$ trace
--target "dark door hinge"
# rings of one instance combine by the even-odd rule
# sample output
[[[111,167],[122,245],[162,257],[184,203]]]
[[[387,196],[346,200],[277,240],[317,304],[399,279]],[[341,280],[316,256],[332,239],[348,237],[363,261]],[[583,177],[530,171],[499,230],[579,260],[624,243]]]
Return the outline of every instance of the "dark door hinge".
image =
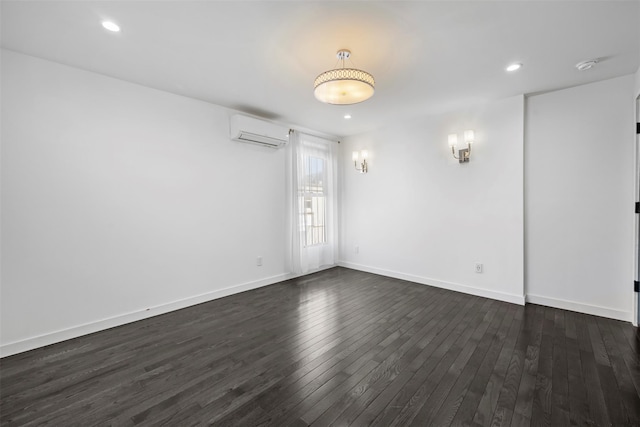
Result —
[[[639,134],[640,134],[640,123],[637,123],[636,126],[636,133]]]
[[[640,202],[636,202],[635,205],[635,212],[636,214],[640,214]]]
[[[640,290],[640,282],[638,281],[634,281],[634,292],[639,292]]]

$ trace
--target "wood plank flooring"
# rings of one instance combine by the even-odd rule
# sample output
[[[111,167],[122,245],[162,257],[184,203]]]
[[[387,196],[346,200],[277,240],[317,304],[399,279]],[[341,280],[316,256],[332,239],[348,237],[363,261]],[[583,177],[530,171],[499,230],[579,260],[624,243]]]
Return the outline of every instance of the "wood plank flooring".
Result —
[[[335,268],[312,275],[255,290],[5,358],[0,361],[0,425],[5,426],[52,425],[56,426],[129,425],[314,426],[409,426],[512,426],[546,425],[640,426],[640,336],[632,324],[534,305],[519,306],[341,268]]]

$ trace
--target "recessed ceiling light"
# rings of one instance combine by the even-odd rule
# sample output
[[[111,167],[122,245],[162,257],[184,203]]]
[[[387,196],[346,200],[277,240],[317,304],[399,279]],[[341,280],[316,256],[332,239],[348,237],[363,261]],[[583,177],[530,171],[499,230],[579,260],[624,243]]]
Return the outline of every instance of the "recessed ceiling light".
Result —
[[[522,64],[520,63],[514,63],[510,65],[506,68],[506,71],[512,72],[517,70],[521,68],[522,66]]]
[[[345,116],[344,114],[344,119],[351,119],[351,115],[350,114],[346,114]]]
[[[598,62],[598,61],[599,60],[595,59],[594,60],[590,60],[581,62],[577,64],[576,63],[576,68],[580,71],[584,71],[590,69],[595,66]]]
[[[111,21],[103,21],[102,24],[103,27],[108,30],[114,32],[118,32],[120,31],[120,27],[118,25]]]

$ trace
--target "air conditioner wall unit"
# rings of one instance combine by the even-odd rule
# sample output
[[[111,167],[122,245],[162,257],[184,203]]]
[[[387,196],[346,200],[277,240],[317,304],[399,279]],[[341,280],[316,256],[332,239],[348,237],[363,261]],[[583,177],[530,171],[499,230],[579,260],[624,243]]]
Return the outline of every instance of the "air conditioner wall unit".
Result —
[[[265,146],[273,148],[279,148],[287,144],[289,135],[289,128],[284,126],[263,120],[238,114],[230,116],[230,136],[232,140]]]

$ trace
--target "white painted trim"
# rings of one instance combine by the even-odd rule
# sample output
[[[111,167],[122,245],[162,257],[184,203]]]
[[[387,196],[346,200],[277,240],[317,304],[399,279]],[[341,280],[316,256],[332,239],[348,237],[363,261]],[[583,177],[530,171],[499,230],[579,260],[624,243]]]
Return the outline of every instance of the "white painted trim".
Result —
[[[328,264],[319,267],[300,274],[296,274],[290,273],[288,279],[292,279],[301,277],[309,275],[326,270],[333,268],[338,266],[338,264]]]
[[[640,175],[640,155],[639,151],[640,143],[640,136],[635,132],[634,139],[634,156],[636,184],[634,190],[634,201],[640,201],[640,182],[638,182]],[[634,265],[633,274],[634,280],[640,280],[640,265],[638,265],[639,260],[639,256],[638,252],[640,243],[637,239],[640,225],[640,221],[637,215],[634,215]],[[632,324],[636,327],[638,327],[638,320],[640,307],[637,305],[639,304],[638,297],[634,290],[631,294],[632,302]],[[638,92],[634,101],[636,123],[640,123],[640,87],[636,87]],[[636,86],[640,85],[640,66],[636,74]]]
[[[388,270],[381,269],[348,262],[341,261],[337,264],[343,267],[399,279],[450,290],[483,297],[506,302],[521,305],[525,304],[524,296],[499,292],[481,288],[449,282]]]
[[[187,298],[132,312],[115,316],[108,318],[37,336],[1,345],[0,350],[0,357],[4,357],[74,338],[118,326],[163,314],[202,303],[250,290],[266,286],[293,278],[291,274],[286,273],[254,281],[245,283]]]
[[[630,322],[632,321],[632,312],[624,311],[598,306],[571,301],[530,294],[526,296],[526,301],[530,303],[582,313],[592,315]]]

